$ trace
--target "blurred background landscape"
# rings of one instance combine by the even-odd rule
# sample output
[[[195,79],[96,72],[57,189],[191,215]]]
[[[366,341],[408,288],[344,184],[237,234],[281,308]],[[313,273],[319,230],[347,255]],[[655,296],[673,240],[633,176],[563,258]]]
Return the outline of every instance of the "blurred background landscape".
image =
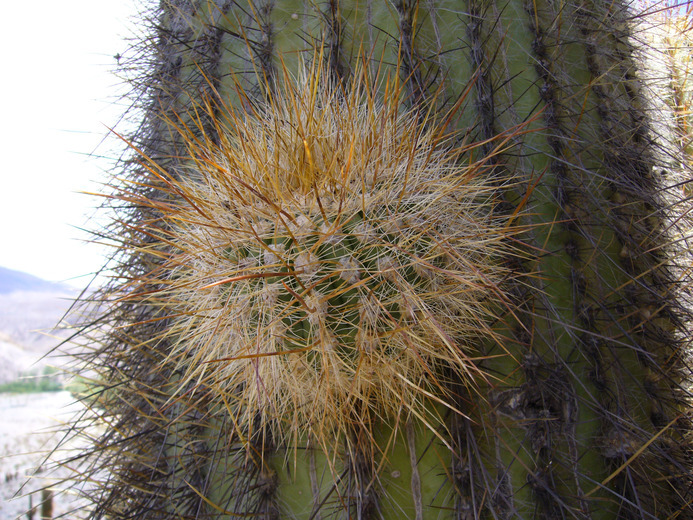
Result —
[[[123,130],[123,117],[132,102],[127,96],[131,88],[122,78],[127,75],[127,62],[133,58],[132,43],[143,29],[138,11],[145,8],[149,0],[120,0],[112,2],[38,0],[31,5],[31,30],[27,30],[28,5],[18,2],[5,4],[0,22],[0,57],[7,73],[0,87],[4,105],[0,141],[2,188],[0,192],[0,420],[0,520],[32,518],[25,513],[42,501],[41,491],[31,494],[32,490],[48,489],[68,472],[35,475],[32,470],[55,446],[57,437],[51,433],[62,427],[82,407],[65,387],[70,376],[65,372],[68,357],[59,355],[48,356],[70,332],[63,318],[84,286],[103,284],[103,279],[92,280],[104,263],[107,246],[95,242],[89,231],[99,228],[95,215],[101,199],[82,192],[98,194],[124,147],[121,141],[107,137],[111,128]],[[50,517],[76,518],[69,499],[55,499]],[[32,516],[39,519],[40,507]]]
[[[11,499],[20,490],[20,495],[49,485],[57,479],[65,476],[65,472],[58,471],[49,475],[33,475],[33,469],[54,446],[56,439],[52,433],[80,408],[68,388],[68,359],[54,351],[70,333],[70,322],[63,319],[80,291],[69,285],[46,281],[25,273],[0,267],[0,419],[0,519],[13,519],[25,514],[31,507],[38,507],[43,497],[40,492]],[[69,512],[70,504],[63,500],[53,506],[53,517]],[[22,490],[28,477],[33,478]]]
[[[60,387],[61,381],[58,368],[53,366],[60,358],[48,360],[45,356],[67,336],[68,332],[58,328],[79,292],[71,286],[46,281],[28,274],[0,267],[0,391],[45,390],[52,390]]]

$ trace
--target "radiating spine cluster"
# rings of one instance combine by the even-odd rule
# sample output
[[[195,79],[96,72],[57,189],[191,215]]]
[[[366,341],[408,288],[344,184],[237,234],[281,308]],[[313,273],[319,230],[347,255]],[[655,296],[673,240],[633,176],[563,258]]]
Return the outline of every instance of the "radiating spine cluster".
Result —
[[[389,95],[380,100],[362,75],[345,90],[331,83],[318,65],[299,79],[278,87],[269,105],[250,114],[231,112],[218,125],[218,143],[190,138],[190,173],[176,185],[181,201],[169,215],[171,252],[167,267],[171,273],[165,304],[177,316],[169,336],[176,338],[170,353],[187,379],[211,384],[238,404],[236,423],[249,425],[258,417],[272,427],[274,439],[308,433],[331,445],[352,428],[348,425],[358,413],[393,420],[427,415],[426,408],[448,390],[439,375],[448,369],[474,387],[481,376],[474,362],[474,343],[494,336],[488,324],[507,300],[500,285],[509,273],[502,257],[511,253],[508,240],[514,232],[507,219],[494,214],[496,187],[489,185],[489,167],[483,162],[461,163],[464,144],[454,142],[434,125],[424,124],[419,114],[399,109],[397,85]]]

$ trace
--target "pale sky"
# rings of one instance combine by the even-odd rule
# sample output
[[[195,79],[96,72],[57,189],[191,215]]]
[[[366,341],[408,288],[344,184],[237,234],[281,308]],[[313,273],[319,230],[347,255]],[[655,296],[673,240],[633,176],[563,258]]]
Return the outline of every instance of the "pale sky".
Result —
[[[98,146],[111,126],[115,125],[125,106],[113,101],[124,88],[113,73],[117,67],[115,54],[126,55],[136,9],[134,0],[97,1],[93,0],[36,0],[31,2],[5,2],[0,20],[0,46],[2,114],[0,129],[1,182],[0,195],[0,266],[23,271],[51,281],[66,281],[77,286],[84,285],[103,262],[103,248],[81,243],[88,236],[75,228],[87,226],[86,220],[99,201],[76,192],[101,190],[95,182],[104,180],[111,161],[88,156],[89,154],[114,156],[116,143],[112,140],[104,146]]]

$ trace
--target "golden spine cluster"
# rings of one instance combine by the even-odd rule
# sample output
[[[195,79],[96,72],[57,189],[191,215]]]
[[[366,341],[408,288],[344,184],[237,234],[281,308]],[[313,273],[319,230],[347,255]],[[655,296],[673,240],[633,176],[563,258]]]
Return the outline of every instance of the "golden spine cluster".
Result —
[[[330,82],[326,72],[316,65],[295,81],[289,78],[275,90],[268,105],[246,113],[227,107],[216,123],[214,137],[186,135],[189,147],[182,181],[160,171],[178,201],[166,209],[168,254],[159,284],[166,289],[150,298],[174,316],[166,337],[173,338],[167,361],[180,371],[183,389],[191,383],[215,388],[244,437],[252,427],[268,428],[279,443],[305,435],[329,446],[352,429],[355,416],[370,430],[370,417],[398,421],[428,417],[432,405],[450,390],[440,376],[448,370],[475,387],[484,376],[475,364],[475,343],[494,337],[489,324],[508,301],[502,285],[510,273],[503,257],[512,253],[508,239],[518,231],[494,211],[498,186],[490,182],[491,167],[484,161],[464,162],[465,143],[456,142],[429,119],[432,115],[401,109],[397,82],[388,83],[389,93],[381,98],[366,76],[359,73],[347,89]]]

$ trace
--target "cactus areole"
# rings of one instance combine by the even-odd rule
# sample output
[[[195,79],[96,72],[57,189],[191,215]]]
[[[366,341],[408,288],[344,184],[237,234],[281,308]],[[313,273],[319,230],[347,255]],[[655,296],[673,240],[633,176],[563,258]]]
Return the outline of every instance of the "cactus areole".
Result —
[[[143,124],[127,140],[133,152],[112,181],[114,223],[106,233],[120,245],[109,267],[116,275],[95,299],[106,301],[99,318],[81,331],[94,349],[80,356],[95,385],[89,413],[70,426],[74,435],[103,431],[74,477],[90,499],[88,518],[216,518],[693,519],[690,406],[687,393],[690,273],[678,248],[679,201],[671,197],[665,138],[655,134],[636,18],[623,1],[332,1],[326,2],[165,0],[148,14],[156,28],[137,59],[143,61]]]

